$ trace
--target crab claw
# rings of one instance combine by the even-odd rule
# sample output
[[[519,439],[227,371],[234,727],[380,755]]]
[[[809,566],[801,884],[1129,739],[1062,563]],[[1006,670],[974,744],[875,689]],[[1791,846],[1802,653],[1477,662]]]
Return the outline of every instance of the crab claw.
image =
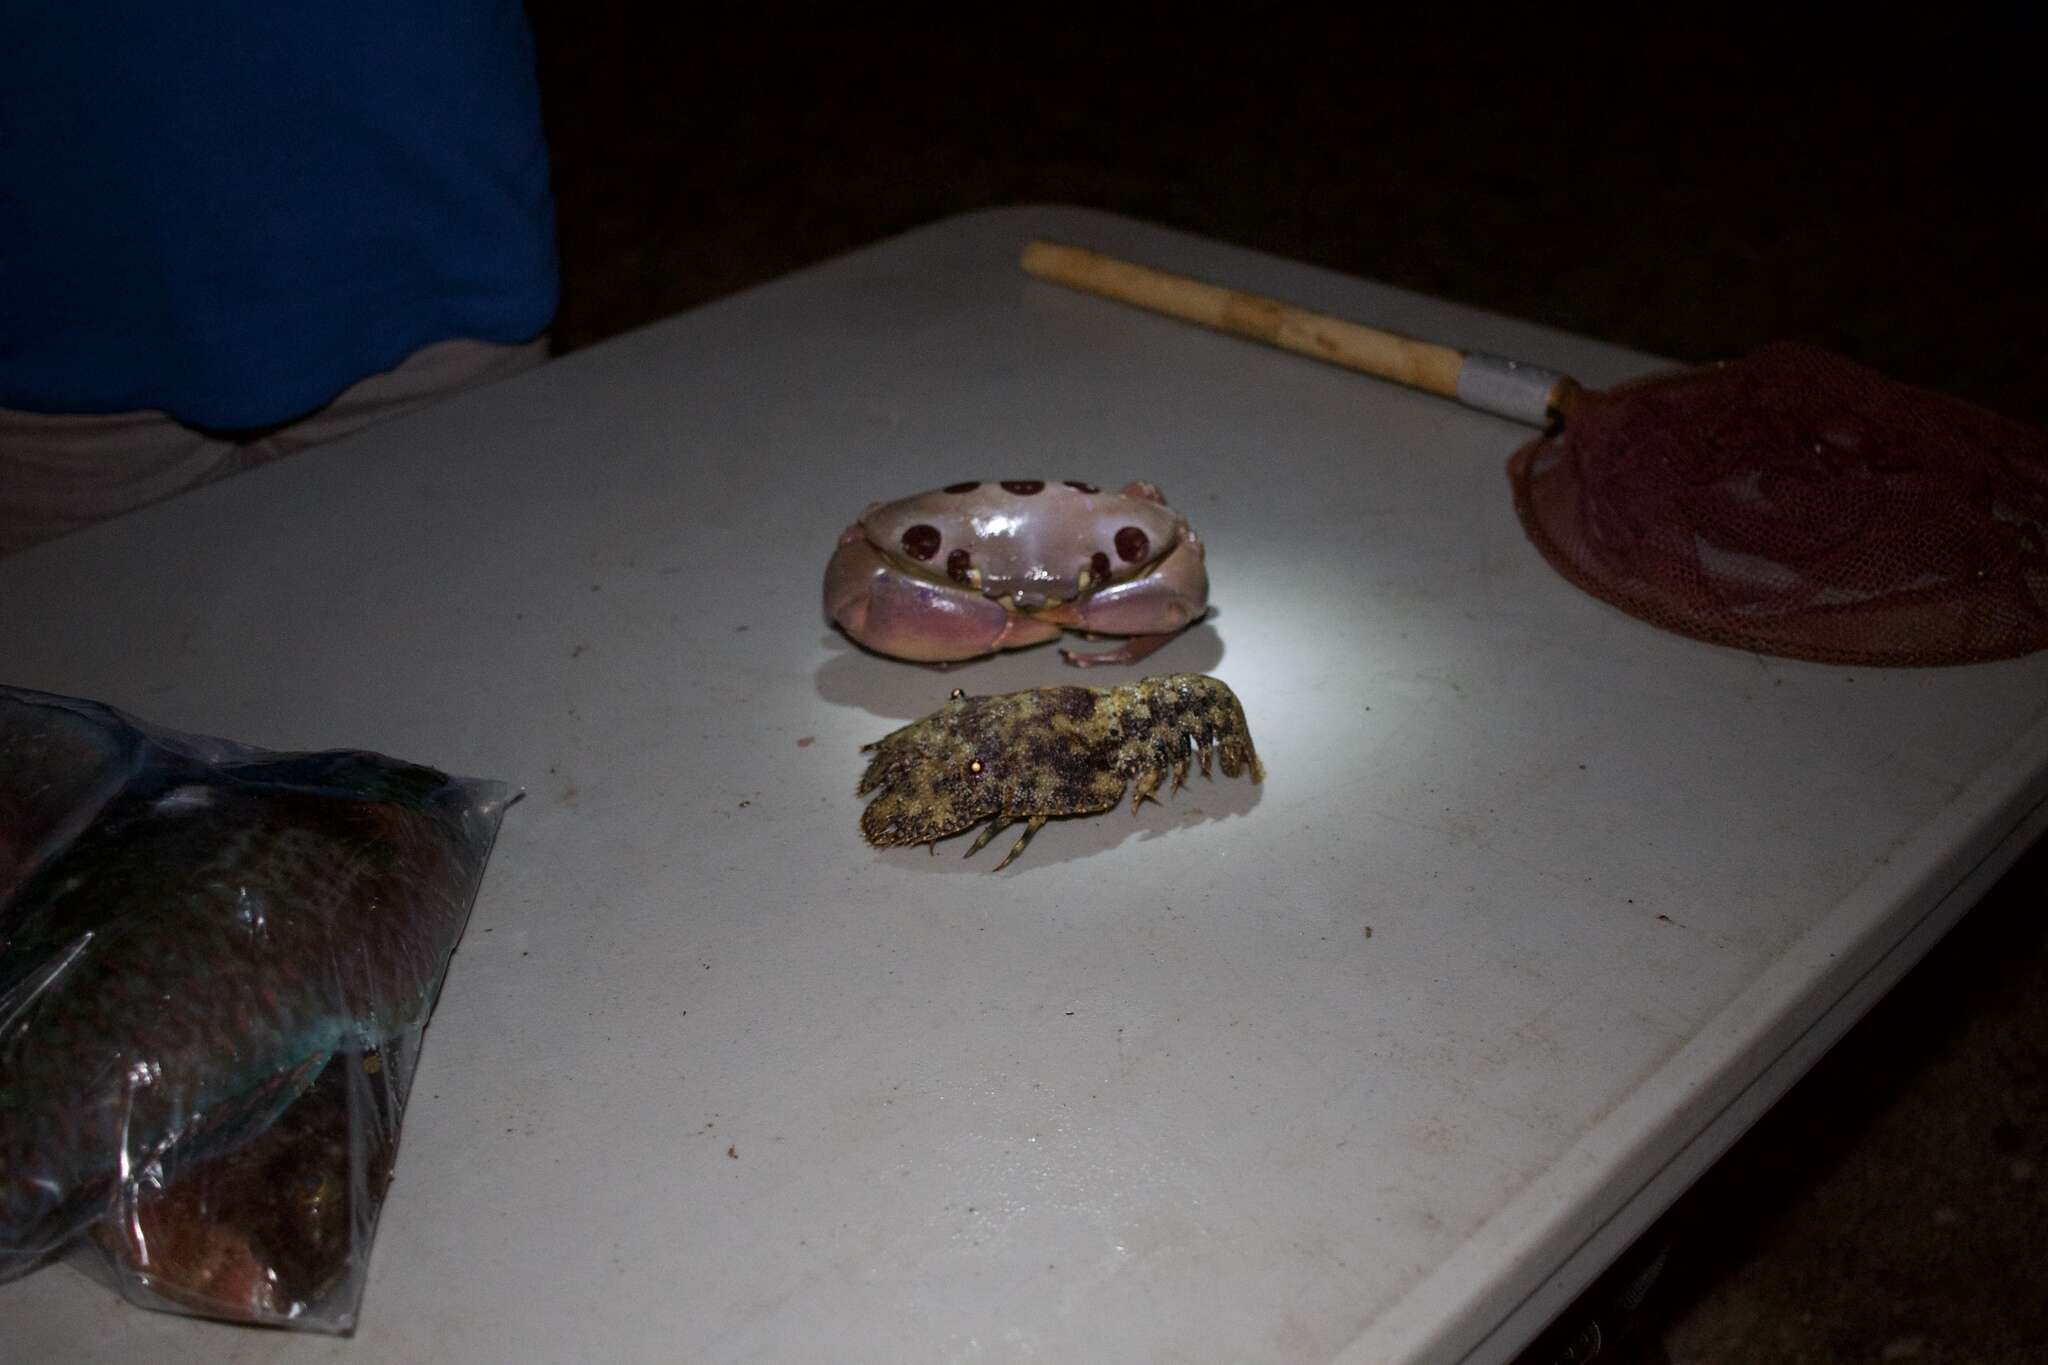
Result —
[[[1014,613],[976,592],[914,576],[887,561],[869,542],[858,523],[843,533],[824,577],[824,605],[828,614],[855,641],[878,652],[917,662],[935,663],[968,660],[1001,650],[1042,643],[1061,634],[1058,624]]]
[[[1038,619],[1079,631],[1131,637],[1115,648],[1086,654],[1063,650],[1065,661],[1078,667],[1133,663],[1147,656],[1206,615],[1208,586],[1203,545],[1190,530],[1172,552],[1147,574],[1039,612]]]

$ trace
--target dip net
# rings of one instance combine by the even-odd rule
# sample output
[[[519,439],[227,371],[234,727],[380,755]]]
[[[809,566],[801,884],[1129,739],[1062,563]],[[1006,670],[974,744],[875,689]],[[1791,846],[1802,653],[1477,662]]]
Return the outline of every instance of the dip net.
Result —
[[[1738,360],[1572,394],[1561,427],[1521,448],[1508,463],[1516,506],[1527,535],[1556,570],[1579,587],[1650,623],[1702,639],[1764,653],[1835,663],[1927,666],[2009,658],[2048,646],[2048,433],[1938,393],[1902,384],[1826,351],[1778,342]]]

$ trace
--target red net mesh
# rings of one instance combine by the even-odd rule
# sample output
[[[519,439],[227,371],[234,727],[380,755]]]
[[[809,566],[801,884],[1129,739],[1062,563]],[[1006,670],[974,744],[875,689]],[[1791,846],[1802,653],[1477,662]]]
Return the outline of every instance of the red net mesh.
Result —
[[[1524,528],[1548,560],[1576,585],[1647,621],[1692,636],[1765,653],[1836,663],[1926,665],[2007,658],[2048,647],[2048,434],[1942,395],[1902,384],[1822,350],[1781,342],[1739,360],[1583,395],[1562,429],[1515,453],[1508,468]]]

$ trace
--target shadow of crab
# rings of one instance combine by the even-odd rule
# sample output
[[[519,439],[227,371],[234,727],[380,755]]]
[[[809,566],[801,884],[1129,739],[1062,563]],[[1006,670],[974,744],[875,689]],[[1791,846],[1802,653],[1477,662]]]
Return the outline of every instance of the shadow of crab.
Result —
[[[867,649],[835,629],[821,640],[834,653],[815,673],[817,693],[827,702],[860,708],[881,719],[898,722],[913,721],[940,707],[955,687],[976,694],[1004,693],[1054,685],[1111,686],[1146,676],[1173,673],[1213,673],[1226,652],[1215,626],[1218,610],[1211,608],[1208,617],[1138,664],[1073,668],[1059,658],[1060,641],[939,667],[896,660]],[[1063,642],[1074,644],[1081,638],[1069,635]]]

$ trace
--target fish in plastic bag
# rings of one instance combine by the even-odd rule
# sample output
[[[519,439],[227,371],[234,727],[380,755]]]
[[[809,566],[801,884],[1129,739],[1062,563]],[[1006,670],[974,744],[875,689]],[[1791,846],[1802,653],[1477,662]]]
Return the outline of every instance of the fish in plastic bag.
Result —
[[[422,1033],[473,902],[511,789],[356,750],[286,755],[153,729],[99,704],[0,686],[0,1281],[27,1271],[90,1234],[124,1295],[144,1304],[262,1323],[350,1331]]]

